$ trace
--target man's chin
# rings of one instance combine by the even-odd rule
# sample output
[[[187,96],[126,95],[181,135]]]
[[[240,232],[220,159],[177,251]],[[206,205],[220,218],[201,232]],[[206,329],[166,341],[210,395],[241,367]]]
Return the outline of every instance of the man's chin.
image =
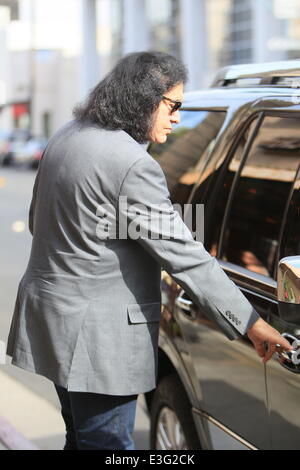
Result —
[[[167,141],[167,137],[169,136],[166,135],[162,135],[164,136],[160,136],[158,140],[158,143],[162,144],[166,142]]]
[[[149,139],[150,141],[151,142],[157,144],[162,144],[166,142],[168,136],[166,135],[160,135],[162,136],[157,136],[153,138],[151,138],[151,135]]]

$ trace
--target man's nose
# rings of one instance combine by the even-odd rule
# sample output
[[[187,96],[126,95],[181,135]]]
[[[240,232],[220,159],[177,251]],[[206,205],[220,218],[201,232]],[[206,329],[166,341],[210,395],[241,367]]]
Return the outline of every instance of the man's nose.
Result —
[[[178,110],[176,111],[175,112],[171,114],[171,119],[172,123],[174,123],[178,124],[180,121],[180,111]]]

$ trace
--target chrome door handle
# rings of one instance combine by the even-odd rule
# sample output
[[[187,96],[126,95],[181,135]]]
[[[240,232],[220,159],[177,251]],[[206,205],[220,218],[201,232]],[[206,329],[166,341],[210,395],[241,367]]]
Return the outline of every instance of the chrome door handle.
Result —
[[[183,297],[184,291],[181,291],[178,297],[176,298],[175,303],[177,307],[179,307],[188,318],[194,320],[196,319],[196,314],[193,309],[193,302],[190,300]]]
[[[288,333],[283,333],[282,335],[291,345],[293,349],[292,351],[284,351],[280,353],[278,351],[276,354],[279,361],[284,367],[291,371],[295,373],[300,373],[300,340]]]
[[[187,312],[191,312],[191,309],[193,302],[180,296],[178,297],[177,297],[175,302],[177,306],[181,308],[183,310]]]

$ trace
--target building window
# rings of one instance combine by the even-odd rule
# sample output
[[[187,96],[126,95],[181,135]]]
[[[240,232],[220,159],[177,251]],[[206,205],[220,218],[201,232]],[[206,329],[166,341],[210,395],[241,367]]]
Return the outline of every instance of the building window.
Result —
[[[162,50],[179,57],[179,0],[165,0],[162,2],[159,0],[147,0],[146,3],[147,13],[147,17],[150,23],[150,48],[156,50]]]

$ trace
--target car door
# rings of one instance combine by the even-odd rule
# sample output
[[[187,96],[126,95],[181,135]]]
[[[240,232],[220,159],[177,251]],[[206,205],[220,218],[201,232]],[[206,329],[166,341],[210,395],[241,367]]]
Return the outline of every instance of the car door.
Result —
[[[268,321],[271,307],[276,301],[276,284],[274,273],[281,231],[281,225],[295,170],[290,170],[290,160],[283,158],[282,152],[277,151],[278,143],[286,138],[291,121],[280,115],[274,116],[262,112],[246,126],[233,153],[226,161],[216,165],[216,178],[212,177],[205,208],[206,215],[205,222],[206,248],[214,255],[218,257],[224,270],[239,287],[262,317]],[[242,337],[237,341],[229,342],[204,315],[197,307],[191,304],[192,320],[188,321],[188,316],[183,308],[178,313],[189,349],[198,383],[199,405],[204,412],[203,416],[214,420],[229,436],[234,433],[236,440],[258,448],[267,449],[271,448],[269,421],[264,367],[247,337]],[[194,194],[193,204],[203,202],[203,192],[197,188]],[[181,292],[181,298],[187,299],[185,294]]]
[[[205,315],[205,313],[192,304],[193,320],[189,322],[186,312],[177,312],[188,345],[194,368],[199,399],[199,408],[204,412],[203,416],[209,423],[213,422],[223,433],[221,441],[210,425],[211,448],[227,448],[229,442],[224,436],[234,436],[237,449],[238,443],[247,447],[270,448],[269,435],[267,431],[268,418],[266,404],[266,394],[263,367],[247,337],[243,337],[231,343]],[[222,225],[230,195],[235,195],[234,200],[240,200],[240,191],[236,178],[239,174],[241,164],[249,152],[262,121],[256,113],[245,125],[239,138],[227,156],[221,155],[214,168],[207,172],[211,181],[207,190],[203,191],[201,185],[194,191],[193,204],[205,203],[205,247],[212,255],[219,257],[223,267],[241,288],[262,316],[266,319],[267,309],[267,302],[263,295],[253,293],[253,288],[247,289],[249,283],[259,285],[260,273],[253,275],[245,266],[239,265],[232,259],[228,260],[226,255],[222,256],[221,243],[226,253],[228,242],[232,236],[229,232],[231,213],[235,219],[235,211],[230,211],[224,229]],[[228,237],[222,236],[222,230]],[[181,296],[187,298],[182,292]]]
[[[272,446],[274,449],[293,450],[300,450],[300,414],[299,410],[300,394],[300,370],[299,366],[291,364],[287,361],[283,363],[278,360],[278,356],[274,355],[272,359],[267,363],[266,370],[268,398],[268,403],[270,419]],[[284,229],[280,249],[279,257],[282,258],[287,256],[300,255],[300,168],[296,177],[290,202],[284,223]],[[272,305],[270,317],[270,324],[276,328],[282,333],[287,333],[297,338],[300,338],[300,308],[296,309],[295,313],[291,315],[284,311],[278,310],[277,303]],[[300,164],[300,153],[299,138],[298,143],[294,143],[293,153]]]

